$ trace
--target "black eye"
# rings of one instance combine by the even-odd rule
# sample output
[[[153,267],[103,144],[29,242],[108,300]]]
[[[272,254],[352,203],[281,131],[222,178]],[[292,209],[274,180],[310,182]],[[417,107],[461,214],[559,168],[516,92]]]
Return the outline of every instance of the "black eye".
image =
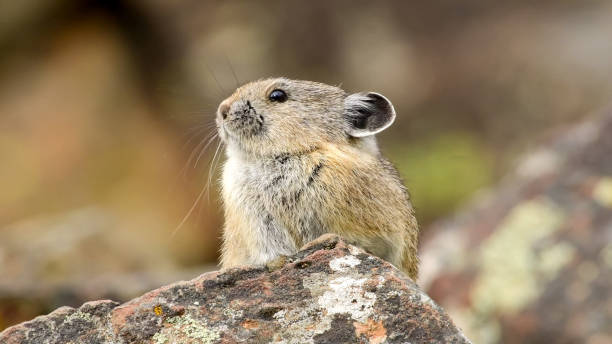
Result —
[[[283,91],[279,89],[274,89],[269,95],[269,97],[270,101],[275,102],[285,102],[287,99],[287,94]]]

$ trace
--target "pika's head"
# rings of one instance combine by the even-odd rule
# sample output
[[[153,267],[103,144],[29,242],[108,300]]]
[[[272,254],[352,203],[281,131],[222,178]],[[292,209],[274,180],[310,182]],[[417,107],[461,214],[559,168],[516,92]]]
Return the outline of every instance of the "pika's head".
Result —
[[[261,156],[298,153],[315,149],[326,143],[345,144],[358,144],[391,125],[396,116],[393,106],[389,100],[378,93],[368,92],[348,94],[340,88],[316,82],[291,80],[284,78],[274,78],[249,83],[239,88],[228,98],[221,103],[217,112],[216,122],[221,139],[230,147],[234,147],[246,153]]]

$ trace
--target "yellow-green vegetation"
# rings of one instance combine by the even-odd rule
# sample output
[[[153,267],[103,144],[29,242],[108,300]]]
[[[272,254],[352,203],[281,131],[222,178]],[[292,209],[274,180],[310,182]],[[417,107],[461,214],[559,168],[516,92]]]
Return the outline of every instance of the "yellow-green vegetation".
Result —
[[[475,191],[491,182],[493,173],[493,164],[491,152],[487,150],[485,144],[477,140],[472,136],[464,133],[448,132],[411,144],[393,145],[392,143],[384,145],[386,154],[398,169],[408,187],[416,209],[418,218],[421,223],[426,223],[437,217],[452,210],[468,197]]]

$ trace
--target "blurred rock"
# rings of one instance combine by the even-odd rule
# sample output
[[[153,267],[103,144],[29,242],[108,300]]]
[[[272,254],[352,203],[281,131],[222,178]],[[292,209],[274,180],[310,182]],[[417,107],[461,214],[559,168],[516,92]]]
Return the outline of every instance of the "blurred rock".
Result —
[[[267,268],[246,267],[208,273],[188,282],[180,282],[155,290],[122,305],[111,301],[96,301],[87,303],[77,309],[63,307],[50,314],[10,328],[0,334],[0,342],[9,344],[26,343],[46,344],[76,342],[99,343],[235,343],[239,342],[320,343],[427,343],[435,342],[456,343],[470,343],[444,312],[408,278],[389,264],[353,246],[348,245],[336,236],[327,235],[309,244],[299,253]]]
[[[612,111],[608,111],[555,137],[525,158],[514,172],[487,195],[452,219],[436,224],[422,246],[422,265],[421,286],[438,302],[444,306],[471,338],[483,343],[612,343]]]

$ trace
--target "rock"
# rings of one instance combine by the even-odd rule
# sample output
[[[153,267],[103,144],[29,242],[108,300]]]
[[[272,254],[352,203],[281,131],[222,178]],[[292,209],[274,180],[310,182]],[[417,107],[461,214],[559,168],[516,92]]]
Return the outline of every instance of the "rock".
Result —
[[[454,217],[431,228],[432,235],[422,245],[421,285],[435,300],[441,304],[474,341],[485,343],[612,343],[612,191],[612,110],[602,115],[591,119],[554,138],[526,157],[514,172],[486,196]]]
[[[470,343],[444,312],[406,276],[390,264],[346,243],[337,236],[326,235],[304,247],[300,252],[269,267],[244,267],[206,273],[190,281],[183,281],[157,289],[121,305],[111,301],[97,301],[86,303],[78,309],[63,307],[49,314],[7,329],[0,334],[0,343],[14,344],[89,343],[236,343],[240,342],[259,343],[269,342],[286,343]]]

